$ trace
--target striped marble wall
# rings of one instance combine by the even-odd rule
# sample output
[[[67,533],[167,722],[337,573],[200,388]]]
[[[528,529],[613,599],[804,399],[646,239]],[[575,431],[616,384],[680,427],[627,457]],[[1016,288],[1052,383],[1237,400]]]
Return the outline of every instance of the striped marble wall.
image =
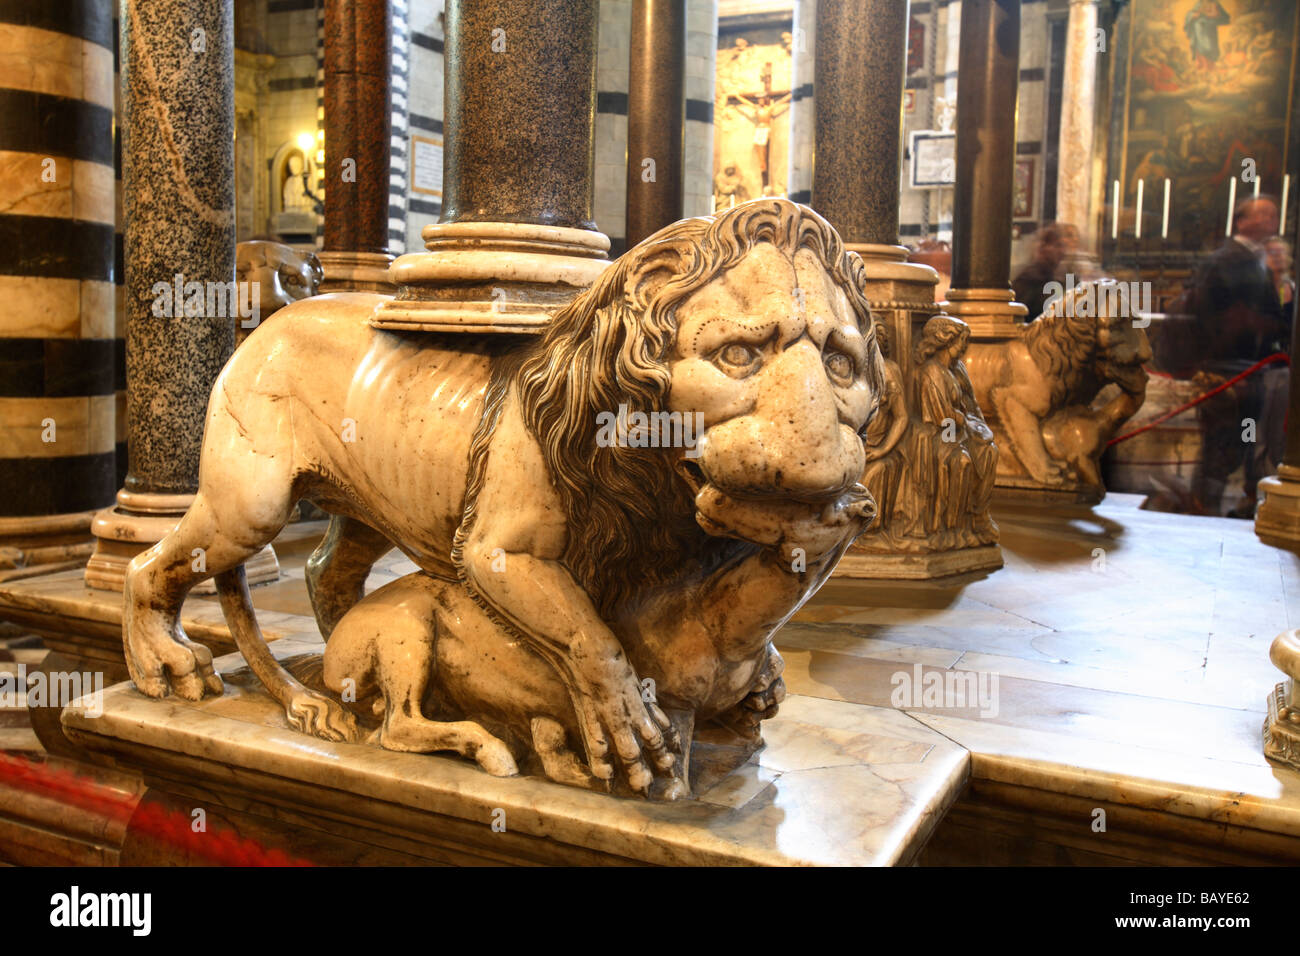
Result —
[[[409,176],[409,158],[408,131],[409,127],[410,7],[409,0],[389,0],[391,7],[392,36],[391,71],[392,92],[391,97],[390,171],[389,188],[389,251],[396,256],[406,252],[407,183]]]
[[[444,4],[438,0],[409,0],[409,41],[408,52],[409,78],[407,124],[404,142],[408,164],[402,185],[404,198],[406,251],[422,251],[425,247],[420,233],[425,226],[437,222],[441,214],[441,196],[425,189],[417,191],[413,186],[411,170],[415,140],[419,139],[425,149],[443,142],[444,92]]]
[[[1,2],[0,7],[0,300],[0,469],[0,576],[20,575],[39,562],[72,560],[89,552],[87,531],[92,511],[112,503],[116,489],[114,247],[114,25],[111,0],[65,0],[61,3]]]

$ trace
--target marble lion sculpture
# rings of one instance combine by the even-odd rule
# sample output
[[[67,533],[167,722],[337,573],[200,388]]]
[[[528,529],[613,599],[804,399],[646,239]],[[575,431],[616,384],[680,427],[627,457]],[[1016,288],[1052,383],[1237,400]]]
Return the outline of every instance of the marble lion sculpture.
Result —
[[[186,639],[177,616],[187,591],[213,573],[228,623],[247,662],[298,730],[335,740],[363,740],[366,713],[383,718],[372,738],[391,750],[461,752],[492,774],[511,775],[523,761],[562,782],[670,799],[689,792],[688,762],[694,729],[711,720],[758,741],[758,726],[782,698],[781,662],[769,638],[829,576],[841,554],[874,517],[874,502],[862,484],[865,429],[877,406],[883,371],[863,288],[862,263],[815,212],[785,200],[764,199],[668,227],[625,254],[535,338],[480,339],[385,332],[367,324],[382,296],[337,293],[294,303],[252,334],[219,376],[210,399],[196,499],[173,533],[133,561],[126,581],[124,642],[130,674],[143,693],[197,699],[223,689],[207,649]],[[274,538],[299,498],[311,499],[336,516],[307,570],[314,606],[327,643],[316,689],[273,658],[257,627],[241,563]],[[597,419],[625,406],[634,425],[639,413],[694,414],[704,427],[694,447],[647,447],[642,430],[614,443],[598,441]],[[372,563],[396,544],[421,570],[363,598],[363,584]],[[205,549],[207,574],[193,570],[193,549]]]
[[[1148,376],[1143,367],[1152,357],[1145,330],[1134,324],[1126,286],[1109,279],[1075,286],[1026,326],[1018,340],[972,348],[966,362],[980,408],[984,410],[1003,454],[999,459],[999,475],[1016,472],[1019,464],[1039,484],[1057,487],[1073,481],[1100,488],[1099,458],[1119,425],[1142,406]]]

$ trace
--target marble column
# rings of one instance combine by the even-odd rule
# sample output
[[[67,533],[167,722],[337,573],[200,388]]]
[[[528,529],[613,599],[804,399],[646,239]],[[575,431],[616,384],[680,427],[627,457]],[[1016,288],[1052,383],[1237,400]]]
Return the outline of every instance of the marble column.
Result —
[[[1092,167],[1094,158],[1094,126],[1097,55],[1095,36],[1098,20],[1097,0],[1070,0],[1062,90],[1062,108],[1059,140],[1056,208],[1058,221],[1075,225],[1080,231],[1080,252],[1092,251],[1094,239],[1090,212]]]
[[[391,131],[391,70],[392,20],[389,0],[326,0],[324,7],[324,112],[325,200],[323,248],[319,256],[323,271],[320,291],[395,291],[389,280],[388,223]]]
[[[630,38],[627,159],[626,166],[626,241],[629,248],[655,232],[683,217],[683,189],[686,34],[686,0],[633,0]]]
[[[1020,0],[963,0],[961,7],[959,68],[957,98],[956,174],[954,203],[952,284],[944,310],[970,324],[973,341],[1005,339],[1018,333],[1028,310],[1014,300],[1010,285],[1011,237],[1020,26]]]
[[[920,417],[913,407],[912,338],[937,312],[933,294],[939,275],[929,266],[906,262],[907,250],[898,243],[902,116],[909,6],[892,0],[817,0],[814,79],[815,136],[812,205],[837,229],[848,248],[863,256],[867,295],[892,374],[897,374],[902,393],[885,414]],[[994,528],[983,505],[976,523],[967,511],[926,537],[904,536],[902,527],[921,528],[920,510],[934,511],[940,505],[916,500],[901,504],[908,514],[882,514],[872,531],[858,539],[835,571],[841,577],[915,579],[995,569],[1003,565]],[[896,471],[870,467],[863,480],[891,513],[890,498],[876,478],[889,482]],[[892,453],[903,468],[901,448]],[[906,442],[914,424],[897,443]]]
[[[217,292],[233,287],[235,268],[233,110],[233,25],[231,4],[222,0],[125,0],[120,23],[123,97],[123,167],[127,332],[128,474],[115,506],[97,515],[93,527],[98,543],[85,572],[87,585],[119,591],[129,559],[168,533],[193,500],[208,399],[213,382],[234,348],[235,320],[229,300]],[[248,565],[249,579],[264,580],[279,573],[269,549]]]
[[[112,502],[115,487],[114,302],[113,44],[111,0],[91,0],[76,5],[0,4],[0,151],[0,298],[5,302],[0,327],[0,581],[81,566],[94,548],[89,526],[96,511]]]
[[[422,230],[427,252],[406,254],[395,261],[389,274],[401,287],[397,298],[380,306],[371,323],[385,329],[473,332],[536,332],[552,314],[592,282],[608,264],[609,242],[592,220],[597,0],[542,0],[524,5],[512,0],[448,0],[446,10],[445,85],[445,155],[442,220]]]

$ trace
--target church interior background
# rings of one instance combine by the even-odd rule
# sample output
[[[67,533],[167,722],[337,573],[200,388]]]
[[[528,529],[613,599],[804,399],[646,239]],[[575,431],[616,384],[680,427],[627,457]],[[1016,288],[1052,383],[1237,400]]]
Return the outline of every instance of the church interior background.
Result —
[[[1266,865],[1300,860],[1300,636],[1300,392],[1289,375],[1300,162],[1299,6],[1287,0],[300,0],[89,0],[55,7],[0,3],[0,226],[4,226],[0,381],[0,861],[21,865],[514,863],[719,865]],[[822,270],[833,309],[869,311],[860,352],[837,353],[871,398],[872,414],[838,426],[858,438],[834,522],[865,522],[819,557],[788,534],[766,542],[799,584],[728,705],[680,704],[673,661],[653,663],[643,624],[610,625],[648,694],[608,761],[592,750],[610,689],[508,734],[436,674],[457,672],[445,614],[518,636],[551,680],[568,658],[489,582],[553,573],[492,542],[483,512],[593,483],[573,514],[632,516],[602,551],[653,556],[628,588],[694,580],[755,538],[683,512],[704,543],[663,547],[679,500],[702,502],[720,480],[724,424],[701,416],[704,453],[653,479],[661,531],[608,503],[651,472],[638,458],[622,482],[596,451],[564,476],[515,444],[482,458],[481,447],[519,432],[560,442],[562,386],[498,371],[464,395],[497,411],[463,434],[452,410],[416,414],[414,377],[492,357],[503,369],[573,367],[570,384],[597,362],[608,296],[630,297],[625,328],[657,316],[655,268],[693,277],[671,324],[676,337],[693,302],[745,315],[779,271],[756,251],[789,235],[790,270]],[[353,332],[330,331],[346,310],[392,354],[372,352],[320,421],[343,436],[295,472],[284,517],[261,517],[275,479],[260,463],[287,427],[295,456],[310,443],[300,389],[323,384]],[[183,532],[221,509],[233,501],[273,531],[240,552],[262,652],[251,651],[230,568]],[[694,584],[682,617],[726,633],[760,597]],[[438,524],[451,557],[436,558],[393,487],[470,506]],[[603,405],[623,446],[645,392],[626,358]],[[414,677],[384,654],[418,604],[430,664]],[[591,583],[575,524],[562,562],[588,615],[616,620]],[[186,643],[139,637],[173,592]],[[436,443],[472,464],[457,493],[431,471]],[[329,677],[347,665],[371,683],[364,713]],[[472,498],[495,481],[494,458],[541,483]],[[250,397],[273,390],[300,415],[287,425]],[[707,362],[759,361],[753,344],[720,346]],[[763,500],[806,507],[781,472]],[[346,511],[371,485],[393,514]],[[794,456],[831,456],[834,426]],[[368,394],[386,419],[343,416]],[[212,313],[213,287],[232,281],[228,310]],[[416,708],[420,732],[398,725],[399,705]],[[658,621],[652,596],[624,617]],[[220,447],[226,415],[245,434]],[[733,249],[724,269],[698,250]]]

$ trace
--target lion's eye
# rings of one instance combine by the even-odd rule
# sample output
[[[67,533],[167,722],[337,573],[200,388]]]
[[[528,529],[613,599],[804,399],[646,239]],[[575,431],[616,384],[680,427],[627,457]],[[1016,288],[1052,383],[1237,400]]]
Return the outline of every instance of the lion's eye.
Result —
[[[721,370],[730,375],[737,377],[742,377],[752,372],[758,363],[760,356],[756,350],[746,345],[738,343],[732,343],[722,348],[715,358],[715,362]]]
[[[824,362],[828,373],[832,380],[839,384],[850,384],[853,378],[854,368],[852,359],[843,352],[830,352],[825,355]]]

